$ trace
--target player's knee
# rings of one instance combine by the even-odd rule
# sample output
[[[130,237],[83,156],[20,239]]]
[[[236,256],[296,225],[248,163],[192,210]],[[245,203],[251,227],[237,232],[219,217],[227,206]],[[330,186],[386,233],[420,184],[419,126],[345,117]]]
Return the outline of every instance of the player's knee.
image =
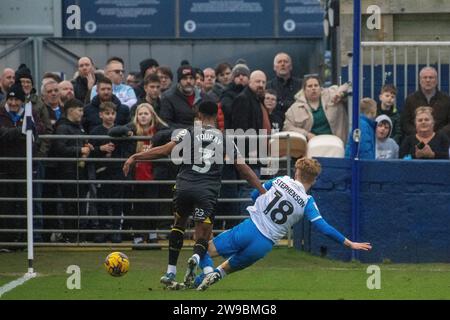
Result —
[[[184,233],[185,229],[181,227],[176,226],[172,228],[169,238],[169,247],[172,249],[177,250],[181,250],[182,246],[183,248]]]

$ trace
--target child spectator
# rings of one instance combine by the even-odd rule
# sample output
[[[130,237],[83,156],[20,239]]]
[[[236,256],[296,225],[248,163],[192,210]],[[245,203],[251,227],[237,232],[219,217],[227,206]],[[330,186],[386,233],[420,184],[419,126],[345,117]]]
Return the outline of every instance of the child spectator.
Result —
[[[116,137],[125,136],[149,136],[152,140],[138,141],[133,147],[133,152],[141,152],[149,148],[162,145],[168,141],[171,132],[168,128],[167,124],[158,116],[151,105],[147,103],[143,103],[136,108],[136,113],[133,122],[127,126],[117,127],[110,130],[109,135]],[[149,181],[159,179],[168,165],[149,162],[138,162],[135,167],[133,177],[138,181]],[[159,196],[159,186],[155,184],[150,185],[146,184],[138,184],[134,186],[133,197],[137,199],[157,199]],[[134,204],[134,214],[137,216],[159,215],[160,212],[158,203],[146,203],[138,202]],[[133,230],[153,230],[157,228],[159,224],[154,220],[135,220],[130,223]],[[141,234],[135,233],[133,243],[136,244],[142,244],[146,241],[149,243],[157,243],[157,233]]]
[[[62,117],[56,124],[55,135],[86,135],[81,125],[81,120],[83,116],[84,104],[80,101],[76,99],[71,99],[65,103],[65,117]],[[53,142],[50,150],[50,154],[55,157],[62,158],[87,158],[93,149],[93,146],[83,139],[58,139]],[[72,161],[70,162],[58,162],[56,170],[59,174],[59,180],[86,180],[85,161]],[[77,199],[86,197],[87,192],[86,184],[73,184],[63,183],[60,185],[61,193],[63,198]],[[81,215],[85,210],[85,204],[72,201],[63,203],[63,210],[64,214],[76,217]],[[85,220],[72,219],[63,221],[65,229],[81,229],[85,228],[87,224]],[[66,242],[83,241],[85,237],[78,238],[74,233],[66,235],[62,240]]]
[[[376,112],[377,108],[376,102],[372,99],[368,98],[363,98],[360,103],[360,117],[359,126],[361,134],[359,145],[358,156],[359,159],[375,159],[375,130],[376,124],[374,120],[376,116]],[[350,132],[346,146],[346,150],[345,155],[348,159],[351,155],[351,146],[353,142],[353,136]]]
[[[131,148],[131,143],[123,141],[99,140],[96,139],[89,142],[95,147],[91,155],[94,158],[126,158],[134,152]],[[108,135],[109,130],[114,127],[117,114],[117,106],[111,102],[105,102],[100,105],[100,117],[103,124],[93,128],[91,135]],[[125,178],[122,172],[121,162],[110,162],[106,161],[104,162],[96,163],[95,167],[96,177],[97,180],[124,180]],[[117,183],[111,184],[99,184],[97,190],[98,199],[123,198],[124,189],[122,184]],[[121,202],[106,202],[99,202],[96,209],[99,216],[108,216],[111,210],[113,217],[121,217],[123,206]],[[104,230],[119,230],[121,226],[120,219],[114,219],[110,220],[100,219],[99,221],[98,228]],[[120,233],[115,233],[110,236],[111,243],[121,243],[122,239]],[[94,242],[99,243],[105,242],[105,235],[99,234],[94,238]]]
[[[380,115],[375,120],[377,124],[376,131],[376,159],[397,159],[399,154],[399,147],[395,140],[390,137],[392,130],[392,122],[388,115]]]
[[[400,114],[396,106],[395,106],[397,90],[395,86],[391,84],[387,84],[382,87],[381,92],[379,96],[380,102],[377,107],[377,116],[382,115],[386,115],[390,118],[391,122],[391,130],[390,137],[398,144],[400,143],[401,135]]]

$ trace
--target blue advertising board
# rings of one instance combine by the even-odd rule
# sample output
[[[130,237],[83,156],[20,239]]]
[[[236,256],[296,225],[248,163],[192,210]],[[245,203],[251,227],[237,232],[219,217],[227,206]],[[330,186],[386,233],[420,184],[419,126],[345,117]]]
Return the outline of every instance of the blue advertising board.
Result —
[[[175,27],[175,0],[63,0],[63,36],[67,37],[102,38],[172,38],[176,36]]]
[[[63,37],[92,38],[159,38],[172,39],[176,38],[193,39],[284,38],[294,37],[301,38],[323,38],[323,19],[324,13],[319,0],[159,0],[63,0]]]
[[[279,0],[279,6],[278,10],[279,14],[279,37],[320,38],[324,36],[323,21],[324,15],[324,11],[320,4],[320,0]]]
[[[274,37],[274,2],[261,0],[257,1],[253,0],[184,0],[180,2],[180,38],[255,38]]]

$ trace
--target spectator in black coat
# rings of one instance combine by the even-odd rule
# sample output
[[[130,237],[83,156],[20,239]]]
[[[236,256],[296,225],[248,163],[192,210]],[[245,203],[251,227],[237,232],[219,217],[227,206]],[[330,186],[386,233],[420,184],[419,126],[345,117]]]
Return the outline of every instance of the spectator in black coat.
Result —
[[[96,84],[99,79],[95,72],[95,67],[93,62],[90,57],[83,57],[78,60],[78,75],[72,82],[74,89],[75,98],[81,101],[86,104],[90,102],[90,94],[92,89]]]
[[[159,64],[155,59],[149,58],[140,62],[140,78],[141,80],[139,84],[135,87],[134,88],[138,102],[140,99],[144,99],[146,95],[145,88],[144,80],[149,76],[155,74],[157,74],[157,69],[159,66]]]
[[[150,104],[158,115],[160,114],[161,100],[160,98],[161,94],[161,82],[159,78],[156,74],[150,74],[144,81],[144,89],[146,94],[144,98],[139,99],[137,103],[130,109],[131,115],[131,119],[133,119],[135,115],[137,107],[143,103],[147,103]]]
[[[82,123],[84,130],[88,133],[90,133],[92,129],[102,123],[101,119],[99,115],[100,109],[100,104],[104,102],[113,102],[117,107],[117,115],[115,123],[117,125],[123,125],[127,124],[130,120],[130,109],[125,105],[121,104],[120,100],[116,96],[112,94],[112,81],[106,78],[104,78],[99,80],[97,85],[98,91],[98,95],[94,97],[91,103],[85,107],[84,112]]]
[[[276,74],[276,77],[270,80],[267,84],[267,88],[275,90],[277,94],[278,100],[277,106],[274,112],[278,114],[278,116],[285,120],[284,116],[286,112],[295,101],[295,96],[301,88],[302,84],[301,80],[297,78],[292,76],[292,69],[293,69],[291,57],[287,53],[281,52],[275,56],[274,61],[274,70]]]
[[[55,135],[85,135],[85,131],[81,125],[81,121],[83,116],[83,103],[75,98],[66,102],[65,107],[65,116],[60,119],[56,124]],[[93,146],[85,139],[59,139],[54,141],[50,153],[53,157],[66,158],[87,158],[93,149]],[[60,180],[84,180],[88,177],[85,169],[86,163],[81,160],[67,162],[57,162],[57,168]],[[65,183],[60,185],[61,192],[63,198],[72,198],[70,199],[84,198],[88,192],[85,184],[69,184]],[[64,214],[76,216],[81,215],[86,211],[84,203],[71,202],[63,202]],[[64,220],[64,225],[65,229],[73,229],[84,228],[87,224],[86,220],[78,220]],[[65,241],[73,242],[77,240],[84,240],[79,238],[73,232],[66,235]]]
[[[186,128],[193,126],[196,113],[196,106],[202,101],[210,101],[211,99],[205,94],[195,89],[195,71],[190,65],[183,65],[177,70],[178,80],[178,85],[174,90],[164,95],[161,102],[161,106],[160,117],[173,129]]]
[[[94,148],[91,154],[92,158],[103,158],[106,160],[94,164],[96,175],[96,180],[125,180],[122,170],[122,164],[119,162],[109,162],[108,159],[115,158],[126,158],[135,153],[132,147],[133,142],[107,139],[96,139],[90,141]],[[102,124],[94,128],[90,134],[93,135],[106,136],[113,127],[116,119],[117,107],[113,102],[105,102],[100,105],[100,117],[102,120]],[[97,197],[100,199],[116,198],[121,199],[124,194],[124,185],[119,183],[112,184],[97,184]],[[119,202],[110,202],[106,201],[97,203],[97,214],[108,217],[110,209],[114,218],[122,216],[123,204]],[[121,226],[121,219],[113,219],[109,220],[101,219],[99,221],[98,228],[104,230],[119,230]],[[120,233],[115,233],[110,236],[111,243],[120,243],[122,240]],[[100,243],[105,242],[106,238],[104,234],[97,234],[93,242]]]
[[[26,157],[26,142],[25,135],[22,134],[22,129],[25,113],[25,94],[20,84],[13,84],[9,89],[6,95],[6,102],[4,106],[0,107],[0,157]],[[22,161],[2,161],[0,164],[0,179],[26,179],[26,162]],[[5,184],[1,183],[0,186],[0,197],[15,198],[22,198],[26,197],[26,184]],[[26,211],[25,203],[21,201],[8,201],[0,203],[0,214],[15,215],[23,215]],[[25,221],[22,219],[0,219],[0,228],[18,229],[25,228]],[[22,242],[26,239],[25,234],[0,234],[1,240]],[[33,115],[36,131],[36,133],[40,134],[44,133],[44,127],[37,113],[33,111]],[[34,144],[33,153],[36,153],[36,144]]]
[[[254,131],[253,135],[259,134],[261,130],[265,130],[265,134],[270,134],[271,130],[271,126],[268,113],[263,104],[266,85],[266,76],[263,71],[257,70],[250,75],[249,85],[237,97],[234,101],[232,107],[232,128],[236,130],[241,129],[245,132],[250,129]],[[259,150],[249,150],[252,143],[245,142],[245,153],[242,149],[241,152],[247,158],[254,158],[259,157]],[[252,189],[250,185],[239,185],[239,198],[248,198]],[[260,177],[260,171],[261,161],[256,162],[251,162],[251,167],[257,176]],[[244,212],[249,203],[241,203],[241,212]],[[256,139],[251,137],[248,139]],[[257,145],[259,145],[259,141],[257,141]]]
[[[222,94],[220,99],[225,119],[225,128],[227,129],[232,127],[231,120],[232,110],[232,106],[235,99],[244,89],[249,83],[250,71],[246,64],[237,64],[232,70],[231,79],[232,77],[232,82],[228,84]]]

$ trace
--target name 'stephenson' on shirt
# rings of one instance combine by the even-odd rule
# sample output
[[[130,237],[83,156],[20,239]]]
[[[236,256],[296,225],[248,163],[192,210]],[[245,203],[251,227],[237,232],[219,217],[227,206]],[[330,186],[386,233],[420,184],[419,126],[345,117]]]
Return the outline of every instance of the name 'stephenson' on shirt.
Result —
[[[294,189],[290,187],[287,183],[284,183],[282,179],[277,179],[275,182],[276,185],[280,186],[281,189],[286,191],[293,199],[296,202],[302,207],[305,207],[305,202],[302,197],[302,196],[296,193]]]
[[[254,205],[247,207],[252,220],[260,232],[266,237],[275,243],[282,239],[288,232],[293,225],[299,221],[305,216],[319,231],[337,242],[343,243],[346,238],[326,222],[321,215],[313,197],[307,194],[303,185],[299,182],[287,176],[283,177],[279,177],[265,183],[264,186],[267,191],[264,195],[261,195],[255,190],[251,197],[255,200]]]

